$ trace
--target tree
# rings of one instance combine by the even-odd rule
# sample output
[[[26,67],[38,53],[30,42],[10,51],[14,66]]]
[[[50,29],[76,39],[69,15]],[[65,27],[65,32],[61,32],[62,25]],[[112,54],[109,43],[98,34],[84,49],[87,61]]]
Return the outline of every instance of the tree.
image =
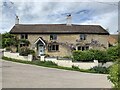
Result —
[[[5,33],[3,34],[2,35],[2,47],[4,48],[12,46],[17,46],[18,44],[18,40],[17,36],[14,35],[9,33]]]

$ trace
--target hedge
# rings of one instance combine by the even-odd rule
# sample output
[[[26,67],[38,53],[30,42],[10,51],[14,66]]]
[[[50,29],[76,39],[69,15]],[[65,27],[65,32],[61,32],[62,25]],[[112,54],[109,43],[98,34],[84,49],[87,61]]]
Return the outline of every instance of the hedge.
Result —
[[[107,51],[99,50],[94,50],[90,49],[92,50],[78,51],[73,51],[72,56],[73,54],[73,61],[85,61],[83,62],[89,61],[98,60],[100,62],[104,62],[102,63],[109,61],[113,61],[118,58],[118,52],[117,47],[112,47],[106,50]]]

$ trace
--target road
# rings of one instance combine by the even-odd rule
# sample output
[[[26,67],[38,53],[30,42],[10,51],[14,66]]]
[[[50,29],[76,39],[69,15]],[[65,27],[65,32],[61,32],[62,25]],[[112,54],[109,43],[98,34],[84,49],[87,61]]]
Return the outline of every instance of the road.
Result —
[[[75,71],[71,71],[56,69],[44,67],[32,65],[27,65],[13,62],[7,61],[3,61],[2,64],[2,76],[3,74],[2,81],[2,87],[5,88],[109,88],[111,87],[111,83],[107,80],[107,75],[97,74],[84,73]]]

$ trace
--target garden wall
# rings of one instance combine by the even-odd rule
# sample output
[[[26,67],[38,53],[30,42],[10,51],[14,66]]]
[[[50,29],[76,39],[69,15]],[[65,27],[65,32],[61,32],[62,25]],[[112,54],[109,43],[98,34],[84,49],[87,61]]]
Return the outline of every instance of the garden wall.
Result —
[[[60,66],[68,67],[72,67],[72,65],[79,67],[81,69],[88,69],[92,68],[96,66],[98,66],[98,60],[94,60],[93,62],[72,62],[72,60],[57,60],[57,58],[44,58],[45,61],[51,61],[55,63]],[[43,62],[43,58],[42,56],[42,60]]]
[[[28,61],[32,61],[33,57],[32,59],[32,55],[24,56],[20,56],[19,53],[15,53],[7,52],[3,52],[3,56],[10,58],[22,60]]]

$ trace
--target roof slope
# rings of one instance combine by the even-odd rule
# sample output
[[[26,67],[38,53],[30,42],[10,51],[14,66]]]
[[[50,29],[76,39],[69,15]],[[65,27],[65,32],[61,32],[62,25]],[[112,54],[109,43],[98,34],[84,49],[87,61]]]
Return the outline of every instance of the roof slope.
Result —
[[[74,33],[84,33],[88,34],[86,33],[95,34],[109,34],[108,31],[105,30],[105,29],[98,25],[76,25],[68,26],[65,24],[18,24],[16,25],[11,29],[10,33],[16,34],[23,33],[28,33],[41,34],[46,33],[44,34],[51,33],[60,33],[58,34],[63,33],[63,34],[65,33],[69,33],[67,34]]]

